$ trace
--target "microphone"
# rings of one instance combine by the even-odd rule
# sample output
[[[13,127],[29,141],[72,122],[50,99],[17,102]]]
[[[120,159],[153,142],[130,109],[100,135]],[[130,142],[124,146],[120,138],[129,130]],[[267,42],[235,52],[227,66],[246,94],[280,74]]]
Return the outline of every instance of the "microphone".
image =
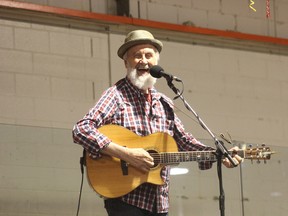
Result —
[[[169,81],[174,80],[180,82],[181,82],[183,81],[179,78],[170,74],[166,73],[162,67],[158,65],[155,65],[150,68],[150,72],[151,76],[155,78],[159,78],[163,77],[167,79]]]

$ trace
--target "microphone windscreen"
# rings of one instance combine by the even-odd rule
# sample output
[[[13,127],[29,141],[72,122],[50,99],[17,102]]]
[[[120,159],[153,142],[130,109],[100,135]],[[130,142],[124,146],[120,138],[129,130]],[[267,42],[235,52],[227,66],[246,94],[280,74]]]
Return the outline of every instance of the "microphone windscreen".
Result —
[[[151,76],[153,76],[155,78],[161,78],[162,76],[162,72],[164,71],[163,68],[158,65],[155,65],[150,68],[150,72]]]

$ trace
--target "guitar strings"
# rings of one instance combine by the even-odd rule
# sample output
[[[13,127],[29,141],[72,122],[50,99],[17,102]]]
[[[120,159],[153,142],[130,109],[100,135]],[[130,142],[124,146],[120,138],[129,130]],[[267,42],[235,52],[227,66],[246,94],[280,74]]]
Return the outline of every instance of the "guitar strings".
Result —
[[[154,153],[150,153],[150,155],[154,158],[155,162],[164,163],[192,161],[216,161],[217,159],[216,151],[201,151],[193,152],[189,151],[191,152],[168,152]],[[239,150],[237,154],[241,156],[242,157],[244,157],[244,150]],[[231,155],[235,152],[232,151],[228,151]],[[251,150],[250,148],[250,154],[253,153],[253,149]],[[247,149],[245,152],[248,151]]]
[[[169,152],[157,153],[150,153],[150,154],[154,159],[157,163],[158,161],[162,162],[164,161],[169,163],[170,162],[174,162],[189,161],[193,160],[198,161],[216,160],[216,156],[215,151],[202,151],[200,152],[177,152],[173,153]]]

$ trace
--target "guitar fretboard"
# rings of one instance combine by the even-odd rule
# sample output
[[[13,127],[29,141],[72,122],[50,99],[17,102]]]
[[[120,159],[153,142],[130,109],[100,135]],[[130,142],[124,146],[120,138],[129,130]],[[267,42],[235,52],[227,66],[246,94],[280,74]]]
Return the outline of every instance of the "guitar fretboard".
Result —
[[[193,152],[189,151],[191,152],[173,152],[153,153],[149,154],[154,158],[154,161],[158,164],[167,164],[185,162],[194,161],[203,162],[210,161],[212,162],[217,161],[217,156],[215,151],[197,151]],[[245,157],[243,155],[243,151],[239,150],[238,153],[241,157]],[[232,152],[228,152],[231,154],[232,154]]]

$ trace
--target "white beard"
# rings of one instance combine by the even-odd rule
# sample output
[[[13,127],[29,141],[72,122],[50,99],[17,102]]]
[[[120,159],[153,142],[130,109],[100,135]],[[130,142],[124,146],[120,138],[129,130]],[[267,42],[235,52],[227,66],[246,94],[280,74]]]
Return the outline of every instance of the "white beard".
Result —
[[[138,76],[137,71],[136,69],[128,68],[127,71],[127,76],[129,80],[130,80],[133,85],[140,89],[145,91],[153,87],[155,84],[157,80],[157,78],[152,77],[149,73],[143,74],[145,75]]]

